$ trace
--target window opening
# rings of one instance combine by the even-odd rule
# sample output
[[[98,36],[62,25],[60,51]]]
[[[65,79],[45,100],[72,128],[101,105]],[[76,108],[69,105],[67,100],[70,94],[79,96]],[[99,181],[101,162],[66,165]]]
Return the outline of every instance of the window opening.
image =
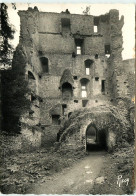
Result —
[[[35,80],[35,78],[32,72],[28,71],[28,79],[32,79]]]
[[[86,86],[83,86],[81,87],[82,91],[82,96],[83,98],[87,97],[87,91]]]
[[[62,114],[64,115],[66,111],[67,107],[66,103],[65,105],[64,103],[62,106]]]
[[[95,59],[98,59],[98,54],[95,54]]]
[[[90,75],[90,69],[93,63],[93,61],[89,59],[88,58],[85,62],[85,73],[86,75]]]
[[[90,68],[86,68],[86,75],[90,75]]]
[[[76,49],[76,53],[77,55],[81,55],[83,52],[83,39],[75,39]]]
[[[52,124],[55,125],[60,125],[60,115],[52,115]]]
[[[62,28],[66,28],[70,29],[70,19],[68,18],[62,18],[61,21]]]
[[[110,55],[111,53],[110,45],[108,44],[109,45],[105,45],[105,54],[106,54]]]
[[[85,78],[83,78],[80,80],[81,84],[81,94],[82,98],[88,97],[87,96],[87,87],[89,80]]]
[[[77,76],[73,76],[73,79],[76,80],[77,80]]]
[[[42,70],[44,73],[48,73],[49,71],[48,62],[48,58],[44,57],[42,57],[40,58],[42,69]]]
[[[105,90],[105,80],[102,80],[102,91],[104,94]]]
[[[94,30],[93,28],[95,34],[96,33],[98,32],[99,19],[99,17],[94,17]]]
[[[94,33],[97,33],[98,31],[98,26],[94,26]]]
[[[78,100],[74,100],[75,103],[78,103]]]
[[[81,55],[81,46],[77,46],[76,49],[77,55]]]
[[[95,81],[99,81],[99,77],[95,77]]]
[[[82,100],[82,107],[86,107],[86,106],[88,102],[88,100]]]

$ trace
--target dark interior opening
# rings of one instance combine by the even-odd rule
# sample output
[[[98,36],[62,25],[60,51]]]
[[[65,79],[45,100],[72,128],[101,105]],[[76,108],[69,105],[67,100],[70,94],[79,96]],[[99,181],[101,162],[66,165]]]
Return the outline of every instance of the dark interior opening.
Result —
[[[86,131],[86,150],[89,151],[94,150],[98,148],[97,139],[97,130],[93,125],[89,125]]]
[[[86,106],[88,102],[88,100],[82,100],[82,107],[86,107]]]
[[[70,83],[67,82],[63,84],[62,87],[62,95],[63,99],[64,99],[68,100],[72,98],[73,93],[72,86]]]
[[[68,18],[62,18],[61,21],[62,27],[65,28],[70,28],[70,19]]]
[[[95,54],[95,59],[98,59],[98,54]]]
[[[37,100],[36,99],[36,97],[35,96],[31,94],[31,101]]]
[[[86,60],[85,60],[84,64],[85,62],[85,73],[86,75],[90,75],[91,73],[91,71],[90,70],[93,63],[93,60],[88,59]]]
[[[75,103],[78,103],[78,100],[74,100]]]
[[[102,86],[101,90],[104,94],[105,92],[105,80],[102,80]]]
[[[42,68],[42,70],[44,73],[48,73],[49,71],[48,62],[48,58],[44,57],[41,57],[40,60]]]
[[[76,54],[78,55],[83,54],[83,39],[75,39],[76,49]]]
[[[77,76],[73,76],[73,79],[76,80],[77,80]]]
[[[110,45],[105,45],[105,54],[111,54],[111,52]]]
[[[100,17],[98,16],[99,17],[94,17],[94,26],[98,26]]]
[[[99,77],[95,77],[95,81],[99,81]]]
[[[68,118],[71,116],[72,112],[69,112],[68,114]]]
[[[89,151],[96,151],[107,150],[106,139],[106,134],[105,130],[102,130],[98,131],[96,127],[94,126],[96,125],[90,125],[87,127],[86,134],[86,150]]]
[[[107,150],[106,136],[106,131],[102,129],[102,131],[101,129],[98,133],[98,140],[100,148]]]
[[[59,118],[60,120],[60,115],[52,115],[52,124],[55,125],[60,125],[60,121]]]
[[[72,54],[73,59],[74,58],[76,57],[76,53],[74,51]]]
[[[28,71],[28,79],[32,79],[35,80],[35,78],[32,72]]]

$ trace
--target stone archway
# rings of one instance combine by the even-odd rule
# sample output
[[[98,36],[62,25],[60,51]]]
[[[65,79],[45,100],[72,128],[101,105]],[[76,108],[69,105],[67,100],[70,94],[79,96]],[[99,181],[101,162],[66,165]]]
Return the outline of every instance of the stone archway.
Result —
[[[90,123],[87,127],[85,134],[85,148],[87,151],[89,146],[93,146],[97,145],[98,140],[97,142],[98,139],[97,136],[98,135],[98,131],[95,125],[91,124]]]
[[[80,137],[83,144],[85,148],[85,151],[87,151],[88,145],[89,144],[94,150],[96,146],[96,149],[103,149],[108,151],[112,151],[114,148],[116,144],[116,135],[112,130],[104,128],[97,127],[97,124],[95,124],[92,122],[86,122],[80,129]],[[90,149],[91,151],[91,148]]]

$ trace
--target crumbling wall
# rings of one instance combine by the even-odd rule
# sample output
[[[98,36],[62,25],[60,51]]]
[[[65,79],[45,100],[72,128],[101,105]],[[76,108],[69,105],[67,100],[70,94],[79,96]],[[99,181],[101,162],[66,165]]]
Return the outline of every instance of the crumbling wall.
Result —
[[[123,78],[122,77],[123,66],[122,65],[122,56],[121,54],[123,49],[122,46],[123,41],[122,34],[122,27],[124,23],[124,20],[123,15],[119,21],[119,11],[117,10],[110,10],[110,35],[111,43],[110,41],[111,46],[111,50],[110,63],[113,71],[112,76],[113,92],[113,97],[116,98],[119,96],[126,96],[127,94],[127,92],[123,82],[122,81]],[[125,78],[124,79],[125,81]]]
[[[36,79],[31,86],[31,91],[42,98],[41,102],[35,105],[32,102],[31,110],[35,113],[26,114],[25,121],[27,117],[29,119],[27,123],[32,126],[37,125],[41,126],[44,131],[43,138],[50,142],[55,141],[56,135],[54,128],[58,130],[59,124],[56,128],[52,124],[52,115],[56,115],[60,116],[60,120],[62,123],[69,118],[69,114],[83,107],[90,108],[96,107],[102,105],[110,105],[110,103],[114,103],[114,99],[120,96],[129,96],[128,83],[126,83],[128,76],[123,67],[121,54],[122,50],[122,34],[121,30],[123,25],[123,16],[119,21],[119,12],[116,10],[111,10],[108,14],[97,17],[98,21],[98,32],[94,33],[94,21],[96,17],[88,15],[80,15],[65,13],[58,14],[54,13],[39,12],[36,6],[34,9],[30,8],[26,11],[19,11],[21,22],[20,44],[23,48],[26,55],[27,67],[25,70],[26,72],[31,71]],[[68,68],[73,78],[72,87],[72,97],[68,100],[64,100],[62,95],[61,78],[66,69]],[[85,99],[81,95],[81,79],[85,78],[89,80],[88,91],[88,95]],[[77,56],[76,52],[76,39],[82,39],[82,54]],[[85,62],[88,58],[93,61],[89,75],[86,74],[85,66]],[[42,64],[40,59],[44,57],[47,59],[48,65],[48,69],[45,73],[42,68]],[[109,58],[105,56],[105,44],[110,44],[111,53]],[[106,138],[113,138],[113,144],[111,141],[111,146],[116,144],[112,128]],[[69,22],[68,29],[63,30],[62,23],[63,19]],[[62,105],[68,105],[64,115],[62,109]],[[60,107],[59,111],[54,110],[54,106],[58,104]],[[102,81],[105,81],[104,92],[102,89]],[[86,101],[86,106],[84,106],[83,101]],[[110,142],[106,142],[110,147]]]

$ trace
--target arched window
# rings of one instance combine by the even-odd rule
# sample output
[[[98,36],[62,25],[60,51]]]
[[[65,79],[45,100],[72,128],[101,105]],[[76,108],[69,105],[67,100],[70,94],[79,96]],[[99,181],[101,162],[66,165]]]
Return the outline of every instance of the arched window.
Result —
[[[90,75],[90,70],[93,63],[93,60],[87,59],[85,62],[85,73],[86,75]]]
[[[48,58],[44,57],[41,57],[40,60],[42,68],[42,70],[44,73],[48,73],[49,71],[48,62]]]
[[[62,87],[62,93],[63,99],[71,99],[72,95],[73,95],[72,86],[70,83],[67,82],[63,84]]]
[[[82,98],[86,98],[87,96],[87,90],[88,92],[87,88],[89,81],[88,79],[84,78],[83,78],[80,80],[81,84],[81,94]]]
[[[32,79],[35,80],[35,78],[32,72],[28,71],[28,79]]]

